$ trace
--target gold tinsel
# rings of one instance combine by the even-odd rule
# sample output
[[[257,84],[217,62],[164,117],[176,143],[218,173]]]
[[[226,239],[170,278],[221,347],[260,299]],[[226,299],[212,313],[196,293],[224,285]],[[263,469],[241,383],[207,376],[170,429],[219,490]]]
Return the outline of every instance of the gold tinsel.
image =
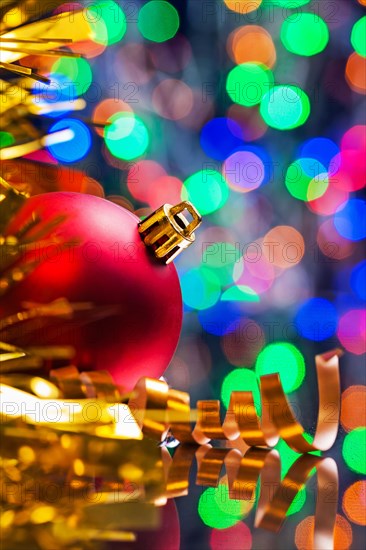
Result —
[[[2,106],[0,114],[0,126],[3,132],[7,132],[12,135],[15,142],[0,149],[0,160],[17,158],[38,150],[48,145],[68,139],[68,130],[63,130],[46,136],[33,121],[36,116],[47,114],[51,106],[35,96],[31,87],[34,80],[47,84],[51,83],[49,78],[25,63],[28,56],[36,56],[40,59],[46,57],[81,57],[81,54],[65,49],[70,44],[92,38],[93,32],[83,11],[64,12],[38,20],[42,16],[49,14],[63,2],[59,0],[28,0],[3,2],[0,11],[0,69],[4,75],[0,79],[0,101]],[[52,103],[51,110],[79,110],[85,108],[85,101],[80,98],[71,101]]]

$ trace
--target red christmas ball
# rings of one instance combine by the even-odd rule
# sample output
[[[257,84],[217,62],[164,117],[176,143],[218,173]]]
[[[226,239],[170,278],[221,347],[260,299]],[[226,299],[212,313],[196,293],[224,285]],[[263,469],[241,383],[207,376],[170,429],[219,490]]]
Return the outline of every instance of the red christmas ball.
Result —
[[[159,261],[144,243],[139,231],[139,218],[125,209],[104,199],[84,194],[56,192],[31,197],[14,217],[7,229],[7,234],[14,235],[36,216],[39,221],[29,232],[30,239],[37,237],[19,261],[20,265],[26,261],[38,261],[30,273],[7,293],[0,306],[0,317],[18,313],[29,303],[46,304],[63,297],[75,306],[75,315],[70,319],[44,318],[18,323],[16,329],[9,332],[10,343],[23,347],[41,345],[66,345],[75,347],[74,362],[80,370],[107,369],[118,383],[130,390],[141,376],[160,377],[171,360],[179,338],[182,320],[182,301],[178,276],[174,265]],[[152,248],[158,248],[168,240],[159,234]],[[153,231],[161,225],[152,224]],[[181,233],[185,225],[179,222]],[[36,235],[40,229],[46,234]]]

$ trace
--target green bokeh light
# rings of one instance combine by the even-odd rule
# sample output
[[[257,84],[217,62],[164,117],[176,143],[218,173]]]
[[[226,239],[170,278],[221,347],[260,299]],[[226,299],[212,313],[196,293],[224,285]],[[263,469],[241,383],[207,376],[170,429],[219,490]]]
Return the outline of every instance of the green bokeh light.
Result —
[[[221,298],[222,301],[255,302],[260,302],[260,296],[252,289],[248,286],[244,285],[236,285],[226,289]]]
[[[201,310],[211,307],[218,301],[221,293],[221,286],[220,281],[216,274],[211,270],[204,267],[191,269],[181,276],[181,284],[183,300],[185,304],[194,309]]]
[[[140,10],[138,18],[138,27],[144,38],[156,42],[164,42],[174,37],[179,27],[179,16],[176,8],[166,1],[152,0],[144,5]]]
[[[291,130],[305,123],[310,114],[310,100],[306,93],[299,87],[290,85],[280,85],[274,87],[263,96],[260,107],[260,113],[267,125],[279,130]]]
[[[291,163],[286,173],[285,182],[287,188],[289,192],[293,197],[303,201],[309,201],[314,200],[325,194],[329,184],[329,177],[326,169],[318,160],[309,158],[301,158]]]
[[[303,356],[297,348],[291,344],[283,342],[267,345],[260,353],[257,358],[255,369],[258,377],[268,374],[279,373],[281,382],[285,393],[289,393],[299,388],[303,381],[305,376],[305,364]]]
[[[229,492],[226,484],[221,484],[216,488],[209,488],[204,491],[200,497],[198,505],[198,513],[203,523],[212,528],[219,529],[225,529],[233,526],[246,516],[251,507],[249,502],[229,499]]]
[[[182,200],[189,200],[194,204],[202,215],[211,213],[222,207],[227,201],[229,194],[228,186],[226,181],[220,173],[214,170],[204,170],[197,172],[185,180],[182,190]]]
[[[233,284],[233,278],[232,274],[235,263],[239,261],[241,253],[237,246],[233,243],[220,241],[222,242],[217,242],[211,243],[204,248],[202,254],[202,263],[207,267],[214,269],[215,273],[220,279],[222,286]]]
[[[14,144],[15,143],[15,139],[11,133],[4,131],[0,131],[0,148],[8,147]]]
[[[92,31],[92,40],[100,44],[107,46],[118,42],[122,39],[126,32],[127,26],[126,17],[123,11],[117,3],[111,0],[103,0],[105,1],[95,2],[86,8],[86,17]]]
[[[149,136],[147,128],[140,118],[130,113],[122,112],[118,112],[107,120],[111,123],[105,127],[105,143],[111,154],[118,158],[125,160],[132,160],[144,154],[149,144]]]
[[[244,63],[233,68],[228,75],[226,83],[226,90],[233,102],[249,107],[259,104],[264,96],[273,85],[274,79],[272,71],[262,64],[250,63]]]
[[[364,16],[355,23],[352,30],[351,37],[351,43],[356,52],[361,56],[366,57],[366,16]]]
[[[221,388],[221,399],[225,407],[228,408],[232,391],[251,391],[253,394],[254,404],[258,415],[261,414],[261,403],[259,387],[256,374],[253,371],[246,368],[239,368],[230,372],[224,379]]]
[[[287,8],[288,10],[298,8],[310,3],[311,0],[268,0],[268,4],[266,5],[270,5],[270,4],[284,8]]]
[[[353,471],[362,474],[366,475],[366,427],[360,427],[353,430],[349,433],[346,436],[343,443],[343,447],[342,451],[343,457],[348,467]]]
[[[286,49],[292,53],[303,56],[312,56],[317,54],[324,50],[328,43],[329,39],[329,31],[326,22],[320,17],[312,13],[302,13],[301,15],[297,14],[290,16],[283,22],[281,30],[281,40]]]
[[[92,82],[93,78],[92,70],[87,60],[82,58],[72,58],[62,57],[53,64],[51,71],[55,73],[62,74],[70,79],[75,87],[76,93],[79,96],[86,92],[89,88]]]

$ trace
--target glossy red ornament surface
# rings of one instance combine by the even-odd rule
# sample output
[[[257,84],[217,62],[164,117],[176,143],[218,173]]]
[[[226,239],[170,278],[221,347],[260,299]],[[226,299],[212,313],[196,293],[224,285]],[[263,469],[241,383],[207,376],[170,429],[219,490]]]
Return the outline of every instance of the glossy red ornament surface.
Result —
[[[35,213],[41,220],[32,233],[60,216],[65,216],[36,247],[32,246],[26,257],[39,259],[39,263],[32,272],[5,295],[0,306],[0,317],[24,310],[24,302],[48,303],[62,297],[73,303],[92,303],[95,308],[69,320],[40,319],[36,328],[31,321],[21,323],[8,341],[21,346],[44,344],[62,344],[74,346],[76,353],[74,362],[80,370],[103,369],[110,371],[116,382],[130,390],[141,376],[160,377],[169,363],[178,342],[182,320],[182,302],[178,276],[173,264],[166,265],[158,261],[142,241],[138,231],[138,217],[117,205],[98,197],[76,193],[60,193],[56,192],[31,197],[11,222],[7,234],[13,234]]]

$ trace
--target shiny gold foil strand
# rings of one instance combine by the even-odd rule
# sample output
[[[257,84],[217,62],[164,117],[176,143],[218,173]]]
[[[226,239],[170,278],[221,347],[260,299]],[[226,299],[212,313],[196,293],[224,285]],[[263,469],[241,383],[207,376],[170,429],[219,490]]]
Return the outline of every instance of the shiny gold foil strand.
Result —
[[[49,0],[46,2],[43,0],[2,0],[0,8],[0,15],[1,19],[0,30],[2,32],[6,29],[15,28],[26,23],[30,19],[35,17],[39,18],[43,15],[51,12],[60,5],[64,3],[64,0]]]
[[[92,37],[92,30],[82,10],[78,12],[64,12],[40,21],[36,21],[19,27],[4,33],[0,37],[0,41],[1,59],[0,66],[18,74],[22,69],[13,63],[29,55],[58,55],[63,56],[63,50],[55,51],[53,46],[65,45],[65,37],[70,43],[88,39]],[[24,40],[34,41],[31,48],[25,45]],[[7,40],[1,43],[1,39]],[[71,53],[65,55],[75,55]]]

